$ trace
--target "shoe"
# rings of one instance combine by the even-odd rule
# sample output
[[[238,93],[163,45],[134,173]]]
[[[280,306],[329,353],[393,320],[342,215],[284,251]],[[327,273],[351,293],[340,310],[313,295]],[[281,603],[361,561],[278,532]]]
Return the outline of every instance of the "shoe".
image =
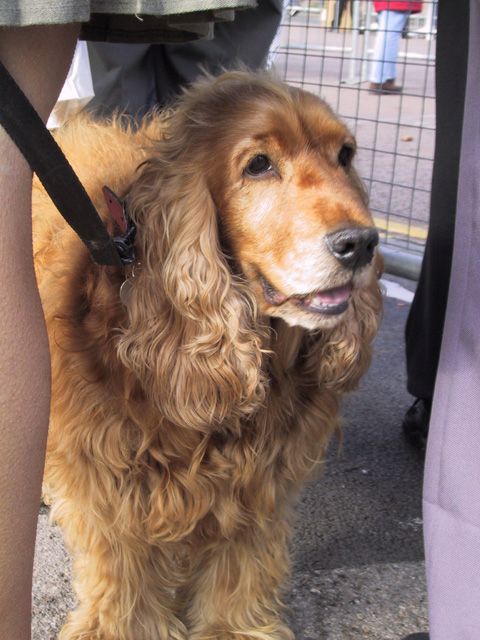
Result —
[[[421,452],[425,452],[428,434],[432,400],[419,398],[418,397],[406,413],[402,425],[402,430],[407,441],[413,446]]]
[[[402,93],[403,87],[395,84],[394,79],[387,79],[384,83],[379,83],[371,82],[369,85],[369,92],[384,95],[394,94],[398,94]]]
[[[385,91],[397,93],[401,93],[403,89],[403,87],[395,84],[395,80],[394,78],[392,79],[388,79],[383,83],[383,87]]]
[[[407,636],[402,639],[403,640],[429,640],[430,637],[428,633],[415,633]]]

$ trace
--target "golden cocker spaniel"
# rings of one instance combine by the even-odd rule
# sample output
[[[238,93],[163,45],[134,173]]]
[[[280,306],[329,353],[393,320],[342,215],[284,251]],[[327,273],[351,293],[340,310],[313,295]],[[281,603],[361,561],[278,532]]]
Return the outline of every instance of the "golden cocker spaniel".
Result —
[[[202,80],[182,96],[174,110],[149,117],[138,130],[119,120],[104,124],[82,117],[61,130],[58,139],[98,209],[107,217],[102,191],[103,184],[127,199],[129,214],[137,227],[137,262],[125,272],[93,264],[84,245],[65,223],[38,183],[33,184],[36,266],[50,339],[53,374],[53,395],[45,481],[54,519],[61,525],[74,562],[74,585],[79,602],[59,636],[64,640],[174,640],[289,639],[293,635],[282,620],[281,586],[289,566],[287,551],[292,505],[304,481],[320,465],[331,434],[339,428],[338,410],[342,394],[354,388],[366,369],[381,310],[377,240],[363,189],[352,166],[356,142],[347,128],[321,99],[264,75],[238,71]],[[121,301],[119,290],[125,280],[129,289]]]

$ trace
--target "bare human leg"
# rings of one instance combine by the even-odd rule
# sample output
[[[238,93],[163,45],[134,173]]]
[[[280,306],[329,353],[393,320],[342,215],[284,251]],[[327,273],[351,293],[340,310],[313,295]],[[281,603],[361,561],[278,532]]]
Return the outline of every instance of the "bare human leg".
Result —
[[[30,639],[32,564],[47,432],[50,397],[50,364],[46,332],[33,267],[31,225],[31,170],[4,130],[0,127],[0,413],[0,616],[0,640],[26,640]],[[78,32],[78,25],[0,28],[0,58],[45,122],[57,98],[69,68]]]

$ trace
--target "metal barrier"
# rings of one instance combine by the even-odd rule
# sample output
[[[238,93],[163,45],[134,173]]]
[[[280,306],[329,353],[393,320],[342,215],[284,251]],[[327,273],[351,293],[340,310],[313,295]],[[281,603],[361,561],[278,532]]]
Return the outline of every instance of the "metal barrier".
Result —
[[[337,1],[333,0],[300,0],[287,5],[272,57],[277,73],[290,84],[300,86],[323,97],[349,125],[356,136],[359,150],[356,165],[369,193],[371,206],[380,234],[388,271],[410,278],[418,277],[428,226],[431,174],[433,161],[435,126],[434,80],[436,1],[423,1],[422,13],[412,14],[402,35],[397,61],[397,83],[403,86],[402,93],[385,95],[370,92],[369,73],[378,24],[378,17],[371,2],[364,0]],[[340,5],[346,5],[341,16]]]

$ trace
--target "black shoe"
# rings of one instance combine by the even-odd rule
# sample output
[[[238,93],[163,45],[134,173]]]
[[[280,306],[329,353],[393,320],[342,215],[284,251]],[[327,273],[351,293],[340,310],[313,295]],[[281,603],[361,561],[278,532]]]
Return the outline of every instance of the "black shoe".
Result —
[[[429,640],[429,634],[427,633],[415,633],[407,636],[402,639],[403,640]]]
[[[403,432],[406,439],[410,444],[423,453],[426,448],[431,410],[432,400],[419,398],[418,397],[406,413],[402,425]]]
[[[374,93],[383,95],[400,94],[402,93],[403,87],[395,84],[395,82],[392,78],[381,83],[370,82],[368,90],[370,93]]]

